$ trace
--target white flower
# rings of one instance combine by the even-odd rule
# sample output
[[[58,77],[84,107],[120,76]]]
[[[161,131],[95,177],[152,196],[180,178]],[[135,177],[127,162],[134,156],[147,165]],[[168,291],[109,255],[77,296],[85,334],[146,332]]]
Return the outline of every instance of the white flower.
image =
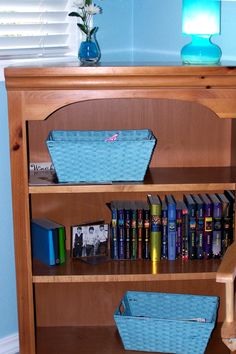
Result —
[[[85,0],[77,0],[73,2],[73,7],[79,8],[83,8],[85,5]]]
[[[101,8],[99,6],[92,4],[88,6],[85,6],[85,9],[86,13],[90,14],[88,15],[93,15],[101,13]]]

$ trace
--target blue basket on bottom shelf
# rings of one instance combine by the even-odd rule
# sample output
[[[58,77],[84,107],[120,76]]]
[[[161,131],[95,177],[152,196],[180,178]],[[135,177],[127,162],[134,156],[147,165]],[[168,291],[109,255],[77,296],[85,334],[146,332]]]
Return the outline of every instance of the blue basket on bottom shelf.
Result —
[[[151,130],[147,129],[141,130],[91,131],[51,131],[46,142],[59,182],[84,182],[86,183],[120,181],[142,181],[144,177],[152,156],[153,151],[156,143],[156,139]]]
[[[219,301],[218,297],[212,296],[186,295],[179,294],[161,293],[142,292],[128,291],[124,296],[120,304],[115,311],[114,318],[125,349],[130,350],[183,354],[203,354],[207,346],[212,330],[214,329]]]

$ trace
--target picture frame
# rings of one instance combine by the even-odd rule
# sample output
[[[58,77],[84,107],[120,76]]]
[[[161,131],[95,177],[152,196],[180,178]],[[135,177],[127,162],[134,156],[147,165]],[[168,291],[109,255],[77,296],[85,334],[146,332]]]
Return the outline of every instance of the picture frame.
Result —
[[[103,223],[97,223],[83,224],[73,225],[71,228],[71,254],[72,258],[83,259],[93,257],[107,257],[109,251],[108,247],[109,243],[109,224],[101,222]]]

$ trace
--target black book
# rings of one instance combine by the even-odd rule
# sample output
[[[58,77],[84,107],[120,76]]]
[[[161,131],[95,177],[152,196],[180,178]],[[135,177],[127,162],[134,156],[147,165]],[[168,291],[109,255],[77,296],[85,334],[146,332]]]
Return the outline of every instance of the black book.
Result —
[[[118,230],[117,211],[117,201],[113,201],[110,203],[111,215],[111,237],[110,241],[111,245],[111,258],[116,260],[119,259],[118,240]]]
[[[234,233],[235,211],[235,192],[234,192],[230,190],[225,190],[224,193],[227,198],[228,199],[230,203],[229,210],[231,222],[230,233],[230,239],[231,243],[233,242],[234,238]]]
[[[130,259],[131,257],[131,205],[128,201],[124,203],[124,235],[125,241],[124,239],[125,245],[124,243],[125,253],[125,257],[126,259]]]
[[[143,202],[143,259],[149,259],[150,257],[150,210],[149,206],[147,202]]]
[[[222,206],[222,237],[221,242],[222,256],[224,255],[227,249],[231,243],[231,226],[232,222],[230,216],[230,203],[228,199],[228,198],[222,193],[217,194]]]
[[[189,233],[189,221],[188,208],[184,202],[185,201],[181,201],[182,215],[182,259],[187,260],[189,256],[189,243],[188,239]]]
[[[124,208],[123,201],[117,201],[117,214],[118,232],[118,247],[119,259],[125,259],[125,236],[124,217]]]
[[[212,231],[213,225],[212,227],[213,219],[213,212],[212,203],[211,201],[206,194],[202,193],[204,194],[200,194],[200,196],[204,203],[204,258],[208,259],[211,258],[212,258]]]

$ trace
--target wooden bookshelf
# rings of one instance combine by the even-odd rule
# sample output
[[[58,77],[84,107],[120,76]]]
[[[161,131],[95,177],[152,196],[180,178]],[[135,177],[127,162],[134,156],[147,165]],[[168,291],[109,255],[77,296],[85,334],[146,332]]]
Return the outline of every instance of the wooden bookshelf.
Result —
[[[225,189],[236,190],[236,145],[235,141],[236,127],[236,106],[236,67],[224,65],[211,67],[172,65],[152,65],[108,64],[81,68],[77,62],[60,65],[49,65],[5,68],[5,74],[8,97],[15,249],[19,323],[20,352],[27,354],[79,353],[114,354],[125,353],[114,326],[113,313],[124,291],[134,289],[141,290],[216,295],[220,297],[220,304],[217,327],[213,334],[206,353],[219,354],[230,353],[220,339],[220,327],[225,318],[226,301],[224,284],[215,282],[218,269],[228,262],[227,253],[222,262],[218,260],[183,262],[179,260],[171,262],[163,261],[153,264],[149,261],[110,261],[94,266],[71,260],[68,255],[66,265],[55,267],[47,267],[31,260],[30,219],[36,217],[50,218],[67,226],[67,245],[68,253],[70,246],[69,232],[70,225],[103,217],[109,223],[110,216],[106,203],[113,199],[145,199],[147,193],[171,193],[180,196],[185,192],[221,192]],[[150,128],[159,139],[145,181],[134,183],[77,184],[59,184],[38,176],[29,176],[29,162],[50,162],[45,143],[48,134],[51,129],[135,129]],[[235,257],[230,257],[230,267],[234,270]]]

